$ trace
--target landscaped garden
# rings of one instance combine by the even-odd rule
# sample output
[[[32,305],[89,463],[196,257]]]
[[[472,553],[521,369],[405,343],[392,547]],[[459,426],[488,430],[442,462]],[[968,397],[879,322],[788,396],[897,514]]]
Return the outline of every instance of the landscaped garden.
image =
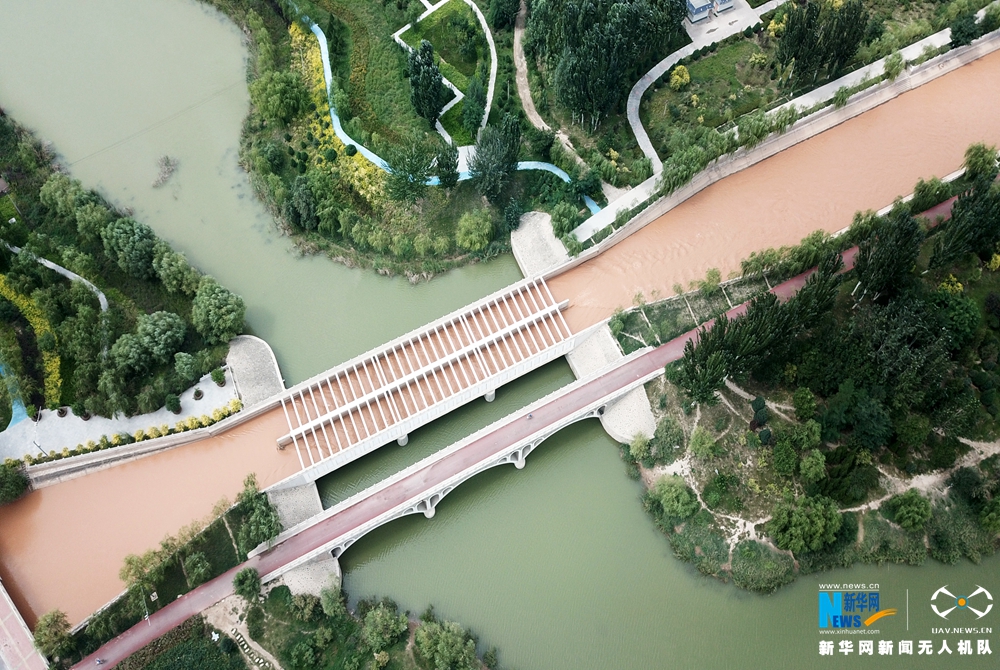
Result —
[[[0,227],[0,346],[8,398],[19,396],[33,419],[41,408],[69,408],[78,416],[148,413],[174,403],[178,395],[200,377],[219,366],[227,353],[228,341],[244,329],[244,302],[208,276],[202,275],[143,224],[59,171],[53,155],[35,138],[8,117],[0,115],[0,172],[12,186],[11,194],[1,198],[3,218]],[[42,258],[91,282],[96,289],[41,264]],[[108,306],[102,306],[97,291],[103,292]]]
[[[837,238],[815,233],[798,248],[765,251],[744,261],[744,280],[720,286],[717,272],[696,283],[697,290],[677,298],[645,304],[613,317],[611,327],[625,351],[662,343],[755,293],[746,315],[729,321],[722,317],[667,370],[667,378],[646,385],[658,424],[652,441],[639,437],[621,451],[634,477],[642,474],[647,484],[646,507],[669,538],[676,555],[700,569],[754,590],[771,591],[802,573],[857,563],[922,563],[928,556],[948,564],[993,554],[1000,540],[1000,455],[991,449],[977,455],[964,439],[993,440],[1000,429],[996,371],[1000,340],[1000,190],[995,149],[976,144],[966,154],[967,174],[953,183],[920,182],[911,201],[898,204],[887,216],[859,215],[848,232]],[[792,299],[781,305],[765,289],[816,264],[820,269]],[[951,220],[939,225],[915,215],[958,193]],[[854,244],[861,245],[852,271],[839,275],[839,252]],[[926,475],[915,490],[914,475]]]
[[[514,172],[518,160],[548,158],[552,136],[522,135],[524,129],[515,89],[512,94],[513,68],[510,52],[499,56],[496,92],[487,129],[476,138],[488,87],[489,53],[479,21],[465,2],[454,0],[401,34],[416,47],[411,53],[392,41],[392,33],[413,22],[426,10],[422,3],[323,0],[275,5],[251,0],[218,0],[213,2],[251,35],[250,89],[252,106],[244,127],[241,156],[258,194],[304,253],[319,253],[351,265],[371,266],[383,273],[405,272],[413,281],[453,267],[497,255],[509,249],[509,232],[518,226],[521,211],[550,208],[565,201],[582,210],[582,194],[600,189],[592,180],[566,184],[546,172]],[[441,82],[445,76],[467,95],[440,120],[458,144],[477,143],[476,158],[470,162],[471,181],[458,182],[458,151],[432,129],[442,108],[454,96]],[[328,97],[318,42],[308,26],[300,22],[305,13],[322,28],[327,38],[334,81],[332,95]],[[331,102],[353,143],[345,144],[335,133],[328,114]],[[365,157],[361,146],[384,158],[388,172]],[[499,48],[511,38],[496,33]],[[439,185],[427,185],[433,177],[440,177]]]

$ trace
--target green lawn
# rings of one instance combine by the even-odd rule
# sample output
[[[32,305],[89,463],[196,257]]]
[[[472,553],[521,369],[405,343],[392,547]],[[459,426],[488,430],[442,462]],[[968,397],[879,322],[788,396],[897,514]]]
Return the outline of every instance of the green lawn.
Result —
[[[487,44],[478,21],[469,7],[461,0],[452,0],[404,33],[401,37],[410,45],[416,47],[422,39],[430,42],[439,56],[468,78],[474,76],[480,60],[488,66],[489,55]]]

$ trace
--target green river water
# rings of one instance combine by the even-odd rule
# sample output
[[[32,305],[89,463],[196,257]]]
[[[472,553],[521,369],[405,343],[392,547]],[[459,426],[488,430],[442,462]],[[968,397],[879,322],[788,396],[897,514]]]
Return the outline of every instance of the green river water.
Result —
[[[350,597],[388,594],[416,613],[432,602],[440,614],[472,627],[484,645],[498,645],[504,666],[525,670],[681,668],[929,667],[997,667],[991,656],[958,656],[958,639],[988,639],[994,653],[1000,654],[1000,639],[995,632],[964,635],[931,634],[930,627],[975,625],[971,617],[940,620],[930,610],[929,598],[942,584],[967,593],[980,584],[1000,596],[999,560],[993,557],[980,566],[861,567],[803,578],[771,597],[759,597],[704,577],[676,559],[639,504],[641,485],[626,478],[615,444],[593,420],[562,430],[528,458],[526,469],[496,468],[466,483],[442,502],[433,520],[411,516],[379,529],[351,548],[341,560]],[[239,128],[247,106],[241,33],[222,17],[191,0],[91,0],[86,3],[45,0],[0,0],[0,106],[52,143],[74,176],[134,212],[199,266],[245,296],[251,329],[273,345],[288,383],[296,382],[520,278],[512,257],[450,273],[418,286],[337,265],[322,258],[298,258],[254,197],[236,159]],[[568,366],[561,360],[499,390],[495,403],[476,402],[413,434],[407,448],[387,447],[319,482],[327,506],[572,380]],[[899,608],[899,615],[881,620],[871,640],[934,640],[936,653],[946,637],[953,655],[856,657],[861,636],[821,636],[817,628],[817,585],[830,582],[879,583],[883,607]],[[165,188],[152,189],[156,159],[165,153],[180,159],[180,168]],[[818,656],[819,640],[853,640],[853,655]],[[1000,630],[1000,610],[980,622]]]

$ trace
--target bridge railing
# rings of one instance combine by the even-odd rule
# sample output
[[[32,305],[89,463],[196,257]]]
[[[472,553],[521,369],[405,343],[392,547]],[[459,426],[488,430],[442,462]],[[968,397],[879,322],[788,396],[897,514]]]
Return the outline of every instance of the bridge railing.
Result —
[[[662,368],[656,367],[651,371],[606,394],[554,422],[541,427],[536,431],[494,453],[435,486],[424,490],[367,522],[337,537],[331,538],[325,543],[282,567],[263,576],[263,581],[269,581],[344,543],[351,543],[376,528],[403,515],[418,503],[441,491],[448,491],[477,474],[502,462],[504,458],[528,444],[540,442],[612,401],[662,374]],[[273,541],[272,547],[392,486],[406,478],[451,456],[484,437],[605,375],[613,370],[647,354],[648,349],[633,353],[539,399],[518,411],[492,423],[461,440],[423,459],[341,502],[325,511],[283,532]],[[250,558],[267,550],[267,545],[262,545],[250,552]]]

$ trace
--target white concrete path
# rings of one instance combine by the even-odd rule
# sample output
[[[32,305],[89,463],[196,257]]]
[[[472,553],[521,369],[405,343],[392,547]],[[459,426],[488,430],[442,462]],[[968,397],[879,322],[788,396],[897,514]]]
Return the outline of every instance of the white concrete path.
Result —
[[[513,254],[524,277],[536,276],[548,269],[562,264],[570,259],[568,253],[562,242],[555,237],[551,224],[551,215],[544,212],[533,211],[522,215],[518,229],[511,233],[511,245]]]
[[[667,72],[680,60],[690,55],[696,50],[722,40],[741,31],[759,22],[759,10],[753,10],[745,0],[735,0],[734,8],[693,25],[685,18],[684,26],[693,42],[670,54],[639,79],[630,91],[627,103],[627,118],[642,152],[652,162],[654,177],[662,172],[662,163],[649,138],[640,120],[639,111],[643,96],[650,86]],[[772,0],[768,5],[779,4],[781,0]]]
[[[216,409],[224,407],[237,396],[236,386],[233,382],[231,371],[226,369],[227,384],[223,387],[218,387],[207,374],[196,384],[181,394],[181,413],[175,414],[164,408],[148,414],[112,419],[96,416],[86,421],[70,412],[64,417],[59,417],[55,410],[41,410],[38,421],[24,420],[0,433],[0,461],[6,458],[19,459],[28,454],[39,456],[66,448],[72,449],[91,440],[98,442],[103,435],[109,437],[121,433],[133,434],[137,431],[164,425],[172,426],[185,418],[209,415]],[[200,388],[205,396],[196,402],[193,398],[195,388]]]

